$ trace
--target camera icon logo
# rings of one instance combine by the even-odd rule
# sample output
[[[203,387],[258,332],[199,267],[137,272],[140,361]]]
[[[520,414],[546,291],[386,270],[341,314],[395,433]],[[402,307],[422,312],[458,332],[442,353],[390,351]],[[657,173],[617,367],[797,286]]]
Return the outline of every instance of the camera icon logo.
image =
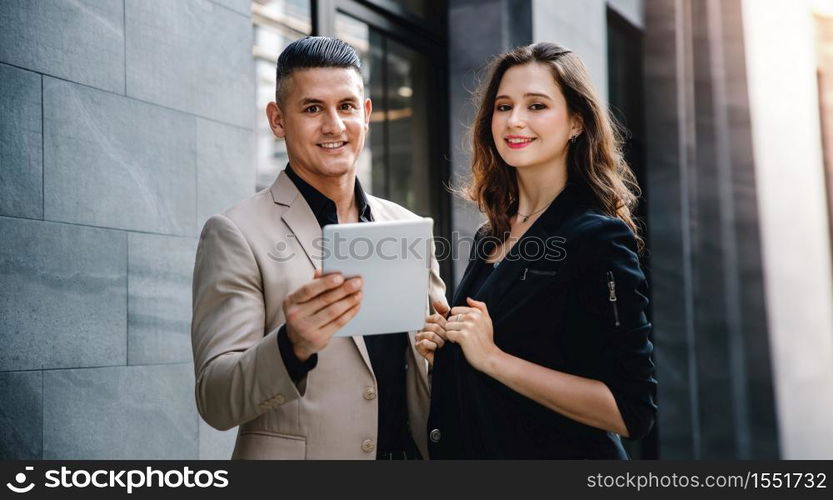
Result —
[[[12,491],[16,493],[26,493],[30,491],[35,487],[35,483],[30,483],[24,486],[21,485],[27,481],[26,474],[22,472],[15,474],[15,482],[21,486],[17,486],[10,482],[5,485]],[[34,469],[33,466],[26,466],[25,469],[27,471],[31,471]]]

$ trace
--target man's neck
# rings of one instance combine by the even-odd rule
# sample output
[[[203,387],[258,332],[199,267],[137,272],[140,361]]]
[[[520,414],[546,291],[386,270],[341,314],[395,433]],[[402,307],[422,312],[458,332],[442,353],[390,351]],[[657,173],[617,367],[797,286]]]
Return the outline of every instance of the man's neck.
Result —
[[[355,183],[356,175],[354,170],[341,176],[330,177],[313,174],[302,168],[293,167],[293,171],[301,178],[311,186],[335,203],[339,221],[340,223],[353,222],[358,222],[358,212],[355,197]]]

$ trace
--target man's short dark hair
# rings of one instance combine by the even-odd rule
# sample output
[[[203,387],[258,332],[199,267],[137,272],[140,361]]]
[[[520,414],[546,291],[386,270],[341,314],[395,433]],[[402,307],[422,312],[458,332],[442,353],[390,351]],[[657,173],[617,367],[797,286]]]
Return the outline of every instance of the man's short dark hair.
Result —
[[[319,36],[309,36],[290,43],[283,51],[277,60],[276,77],[276,100],[280,105],[285,94],[287,78],[295,71],[300,69],[321,68],[353,68],[361,75],[361,62],[357,53],[351,46],[341,40],[335,38]]]

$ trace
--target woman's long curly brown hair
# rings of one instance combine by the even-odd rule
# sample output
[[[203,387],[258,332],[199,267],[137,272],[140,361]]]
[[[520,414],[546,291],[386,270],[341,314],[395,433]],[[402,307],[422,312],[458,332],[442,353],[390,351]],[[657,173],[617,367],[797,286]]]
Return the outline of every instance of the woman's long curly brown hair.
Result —
[[[632,170],[624,160],[622,152],[622,136],[617,126],[595,93],[588,71],[579,57],[570,51],[553,43],[544,42],[516,48],[495,58],[489,67],[487,79],[476,96],[479,104],[472,132],[472,180],[461,192],[475,203],[488,219],[488,234],[504,241],[510,230],[510,220],[517,213],[519,196],[516,169],[506,164],[498,153],[491,130],[495,99],[503,75],[511,67],[533,63],[544,64],[551,69],[555,82],[565,97],[570,114],[580,118],[584,129],[575,142],[570,143],[567,157],[568,181],[587,193],[593,204],[603,213],[620,219],[628,225],[636,237],[640,250],[643,245],[638,226],[632,214],[641,193]]]

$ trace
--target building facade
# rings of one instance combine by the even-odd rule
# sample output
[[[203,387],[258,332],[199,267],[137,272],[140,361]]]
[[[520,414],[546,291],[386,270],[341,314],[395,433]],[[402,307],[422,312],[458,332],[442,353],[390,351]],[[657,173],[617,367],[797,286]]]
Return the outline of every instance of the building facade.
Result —
[[[833,458],[833,275],[830,264],[830,171],[831,14],[806,0],[552,0],[6,0],[0,7],[0,360],[0,457],[12,459],[185,459],[230,457],[235,431],[219,432],[202,422],[195,409],[190,341],[191,275],[199,231],[205,219],[270,184],[287,160],[283,144],[272,136],[265,119],[264,105],[274,97],[274,60],[288,42],[310,34],[338,35],[360,51],[367,93],[375,103],[366,151],[359,162],[359,177],[365,189],[435,219],[435,233],[451,241],[455,250],[441,265],[450,290],[462,275],[470,241],[483,216],[448,190],[466,180],[468,170],[467,133],[474,111],[472,94],[490,57],[514,46],[547,39],[572,49],[586,62],[598,90],[630,133],[626,153],[643,189],[642,217],[648,249],[642,260],[649,276],[660,409],[658,426],[630,452],[641,458]]]

